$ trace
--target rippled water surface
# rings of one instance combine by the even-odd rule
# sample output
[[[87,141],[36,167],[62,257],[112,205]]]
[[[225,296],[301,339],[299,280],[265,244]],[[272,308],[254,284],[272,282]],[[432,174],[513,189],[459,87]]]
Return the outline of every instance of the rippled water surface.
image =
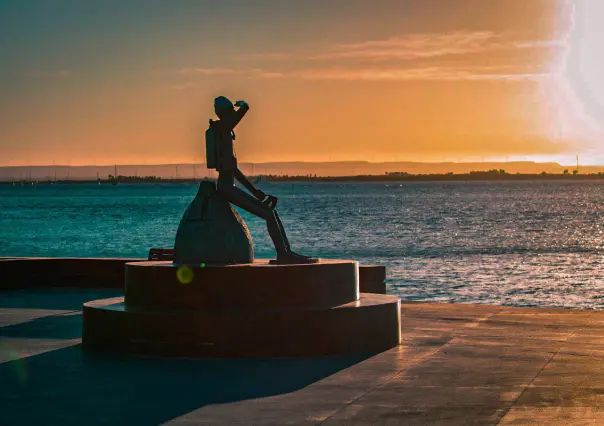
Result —
[[[299,252],[327,258],[350,258],[388,266],[389,290],[405,299],[490,303],[523,306],[542,306],[604,308],[604,256],[602,215],[604,211],[604,183],[595,182],[380,183],[263,183],[259,187],[279,197],[279,210],[293,246]],[[196,185],[72,185],[0,186],[0,256],[145,257],[150,247],[170,247],[182,213],[196,192]],[[242,212],[253,233],[257,258],[274,256],[263,222]]]

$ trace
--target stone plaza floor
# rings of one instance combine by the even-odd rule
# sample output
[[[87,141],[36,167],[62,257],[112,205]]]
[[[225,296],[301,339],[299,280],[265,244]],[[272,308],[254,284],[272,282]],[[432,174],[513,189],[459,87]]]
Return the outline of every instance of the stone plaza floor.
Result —
[[[278,359],[167,359],[147,357],[122,357],[85,352],[81,347],[81,306],[84,301],[119,296],[118,290],[41,289],[0,291],[0,425],[56,424],[79,425],[184,425],[207,424],[234,425],[431,425],[604,424],[604,312],[548,309],[532,309],[480,305],[413,303],[402,303],[402,333],[404,342],[400,347],[374,355]]]

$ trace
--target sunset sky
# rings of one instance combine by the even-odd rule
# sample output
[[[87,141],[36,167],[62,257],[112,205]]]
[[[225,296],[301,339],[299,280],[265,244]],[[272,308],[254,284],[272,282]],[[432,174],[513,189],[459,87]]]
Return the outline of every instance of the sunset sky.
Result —
[[[602,125],[604,121],[604,48],[603,2],[599,0],[196,0],[86,1],[0,0],[0,165],[166,163],[204,161],[203,133],[213,112],[212,101],[217,94],[248,101],[252,108],[238,128],[237,151],[240,161],[305,161],[368,160],[461,161],[521,159],[572,163],[577,152],[585,164],[604,164]]]

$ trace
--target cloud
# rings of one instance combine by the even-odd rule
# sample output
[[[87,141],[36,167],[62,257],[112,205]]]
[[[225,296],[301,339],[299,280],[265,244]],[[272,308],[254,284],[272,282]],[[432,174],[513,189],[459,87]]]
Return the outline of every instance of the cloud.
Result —
[[[67,78],[72,75],[72,71],[67,69],[61,70],[35,70],[27,72],[27,76],[35,78]]]
[[[409,34],[378,40],[371,40],[355,43],[341,43],[323,47],[309,51],[302,52],[297,55],[290,53],[271,52],[263,53],[246,53],[239,58],[243,60],[275,62],[294,60],[298,61],[319,60],[359,60],[364,61],[412,60],[478,53],[502,50],[535,49],[548,48],[564,48],[568,43],[564,40],[522,40],[518,34],[510,32],[476,31],[454,31],[443,33],[423,33]]]
[[[328,51],[317,54],[311,59],[348,58],[353,58],[379,60],[424,58],[451,55],[459,55],[493,49],[496,46],[500,46],[502,36],[489,31],[476,32],[458,31],[459,32],[442,33],[412,34],[380,40],[367,41],[353,44],[342,44],[331,47]]]
[[[190,89],[197,87],[197,84],[186,82],[188,83],[178,84],[169,85],[166,87],[170,90],[182,91]]]
[[[286,78],[306,80],[379,81],[442,80],[532,80],[546,78],[553,75],[542,66],[535,66],[540,57],[534,49],[547,53],[552,49],[564,49],[568,46],[566,40],[526,40],[516,33],[485,31],[454,31],[443,33],[425,33],[409,34],[377,40],[371,40],[354,43],[340,43],[295,53],[289,52],[247,53],[240,57],[242,68],[184,68],[178,71],[181,75],[194,76],[233,76],[251,78]],[[268,68],[245,66],[250,63],[263,64]],[[484,66],[484,62],[498,65]]]
[[[275,71],[268,71],[261,69],[252,69],[248,72],[245,73],[251,77],[264,78],[269,79],[273,79],[284,78],[285,74],[281,72]]]
[[[236,70],[227,68],[183,68],[177,71],[178,74],[189,75],[205,75],[209,76],[218,75],[232,75],[240,73]]]
[[[284,78],[304,80],[377,81],[415,81],[427,80],[438,81],[473,80],[531,80],[551,77],[549,73],[528,68],[522,69],[511,66],[481,66],[479,67],[430,67],[400,68],[392,67],[384,68],[376,67],[370,68],[360,67],[320,67],[286,72],[268,71],[256,69],[225,70],[220,68],[214,69],[205,69],[202,75],[221,76],[239,76],[247,78]],[[184,90],[196,87],[195,83],[187,82],[182,84],[175,84],[168,87],[174,90]]]
[[[238,69],[232,68],[205,68],[187,67],[171,72],[166,73],[169,74],[174,74],[186,77],[187,81],[170,84],[165,87],[170,90],[183,91],[193,89],[200,85],[196,78],[200,76],[205,77],[231,77],[255,79],[278,79],[286,77],[284,73],[277,71],[269,71],[257,68],[242,68]],[[160,74],[166,74],[163,70]]]
[[[255,53],[244,53],[239,55],[239,59],[249,61],[280,61],[294,59],[298,56],[291,52],[257,52]]]
[[[356,80],[367,81],[443,81],[470,80],[531,80],[549,77],[548,73],[505,73],[504,70],[488,67],[472,68],[426,67],[424,68],[408,68],[404,69],[396,68],[370,68],[352,69],[348,68],[330,69],[311,69],[297,73],[296,77],[307,80],[331,80],[352,81]]]
[[[518,42],[514,43],[515,47],[523,49],[542,48],[560,48],[564,49],[569,48],[569,44],[567,40],[563,39],[557,40],[538,40]]]
[[[252,78],[279,78],[284,77],[284,73],[273,71],[267,71],[257,68],[238,69],[228,68],[182,68],[175,73],[190,76],[198,75],[207,76],[246,76]]]

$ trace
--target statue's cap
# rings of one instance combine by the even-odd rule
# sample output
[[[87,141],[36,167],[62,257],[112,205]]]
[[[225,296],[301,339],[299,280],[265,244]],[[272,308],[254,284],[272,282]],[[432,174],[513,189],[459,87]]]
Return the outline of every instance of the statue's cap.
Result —
[[[214,99],[214,107],[216,112],[221,112],[227,110],[233,109],[234,105],[233,104],[229,99],[224,96],[220,96]]]

